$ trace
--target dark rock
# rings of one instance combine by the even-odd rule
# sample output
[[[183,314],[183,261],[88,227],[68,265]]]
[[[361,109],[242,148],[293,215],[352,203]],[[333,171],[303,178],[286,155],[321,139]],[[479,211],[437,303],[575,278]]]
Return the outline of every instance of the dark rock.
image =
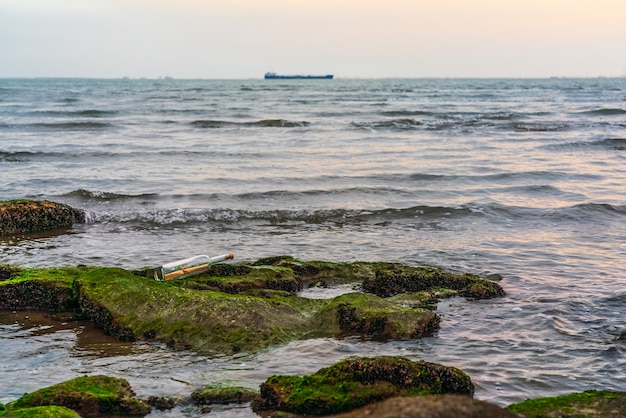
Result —
[[[17,269],[5,266],[0,266],[0,281],[3,281],[11,279],[11,278],[14,273],[18,271]]]
[[[250,402],[259,396],[259,392],[252,389],[240,387],[226,387],[220,388],[210,387],[206,387],[192,393],[192,398],[195,404],[199,405],[222,404],[227,404],[236,403],[238,404]]]
[[[174,399],[162,397],[154,396],[150,396],[146,401],[146,403],[157,409],[161,411],[173,409],[176,403]]]
[[[365,417],[388,418],[518,418],[518,416],[506,411],[498,406],[484,401],[476,400],[466,396],[446,394],[447,395],[433,395],[410,397],[394,397],[345,413],[328,416],[334,418],[360,418]]]
[[[410,267],[398,264],[392,268],[378,269],[373,277],[366,278],[363,282],[363,289],[383,297],[387,297],[402,293],[422,291],[439,288],[451,289],[457,291],[459,295],[471,299],[485,299],[505,296],[505,292],[499,284],[471,274],[453,274],[439,269],[428,267]]]
[[[71,227],[75,223],[81,223],[85,222],[85,215],[84,211],[73,208],[68,205],[46,201],[16,200],[18,201],[0,202],[0,236],[37,232]]]
[[[253,409],[258,411],[267,410],[274,410],[300,414],[326,415],[343,412],[396,396],[411,396],[452,393],[473,396],[474,387],[468,375],[457,369],[422,361],[414,362],[405,358],[384,356],[375,358],[349,358],[305,377],[289,376],[272,376],[261,385],[261,397],[252,402]]]
[[[54,283],[48,282],[23,281],[21,282],[11,283],[0,286],[0,310],[42,310],[52,312],[70,312],[76,310],[76,304],[71,289],[64,287],[58,286]]]

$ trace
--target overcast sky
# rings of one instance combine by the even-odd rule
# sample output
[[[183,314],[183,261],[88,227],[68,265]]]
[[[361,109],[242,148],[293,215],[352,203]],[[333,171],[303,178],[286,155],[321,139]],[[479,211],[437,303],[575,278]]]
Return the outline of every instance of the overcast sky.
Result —
[[[96,77],[261,78],[269,69],[281,73],[333,73],[337,77],[480,77],[626,76],[626,0],[204,0],[0,0],[0,77]]]

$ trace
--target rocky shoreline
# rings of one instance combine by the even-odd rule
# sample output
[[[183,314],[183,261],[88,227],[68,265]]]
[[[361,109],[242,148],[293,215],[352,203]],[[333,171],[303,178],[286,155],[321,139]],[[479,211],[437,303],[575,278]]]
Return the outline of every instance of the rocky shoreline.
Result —
[[[253,352],[297,339],[352,336],[381,341],[422,338],[438,331],[440,319],[435,311],[438,300],[448,297],[462,297],[471,300],[505,297],[505,292],[497,282],[469,274],[456,274],[432,267],[379,262],[332,263],[321,261],[301,261],[289,256],[278,256],[245,263],[215,264],[202,273],[181,280],[155,281],[153,267],[134,271],[105,267],[24,268],[19,266],[0,266],[0,310],[40,310],[52,312],[69,312],[86,319],[120,340],[162,341],[174,349],[190,349],[203,355],[231,355],[242,351]],[[307,376],[270,376],[257,391],[247,388],[203,388],[188,397],[207,413],[213,403],[250,403],[255,411],[279,411],[297,416],[307,414],[348,417],[361,415],[390,416],[433,417],[537,417],[541,416],[598,417],[626,416],[626,394],[619,392],[595,391],[521,403],[502,408],[473,398],[473,383],[463,371],[447,366],[409,360],[401,357],[351,358]],[[179,400],[161,398],[138,400],[125,380],[100,376],[85,376],[28,394],[0,408],[0,417],[43,416],[57,417],[123,415],[146,416],[152,408],[171,409]],[[13,201],[0,203],[0,236],[71,227],[72,223],[84,221],[84,212],[52,202]],[[350,284],[354,291],[324,300],[301,297],[297,293],[306,288]]]
[[[29,417],[69,418],[111,416],[146,416],[153,410],[168,411],[180,404],[194,403],[202,415],[210,413],[214,405],[249,404],[258,416],[300,418],[322,416],[338,418],[359,418],[365,416],[374,416],[378,418],[549,418],[618,418],[626,416],[626,393],[594,390],[566,395],[529,400],[502,407],[472,398],[474,387],[468,375],[457,369],[421,361],[416,362],[400,357],[379,357],[374,358],[349,358],[307,376],[272,376],[262,383],[259,390],[237,387],[204,387],[194,392],[186,399],[159,397],[139,400],[125,379],[98,375],[78,377],[25,395],[6,405],[0,404],[0,417],[12,418]]]

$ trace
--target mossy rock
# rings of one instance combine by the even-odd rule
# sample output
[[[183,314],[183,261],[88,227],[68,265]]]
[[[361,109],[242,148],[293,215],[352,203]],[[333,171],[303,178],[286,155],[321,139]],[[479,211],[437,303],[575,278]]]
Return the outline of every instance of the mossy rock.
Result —
[[[196,405],[227,404],[236,403],[238,404],[250,402],[259,396],[259,392],[257,390],[241,387],[219,387],[207,386],[192,393],[192,399]]]
[[[363,282],[363,290],[385,297],[408,292],[417,292],[438,289],[442,295],[446,289],[447,297],[456,295],[465,297],[469,299],[487,299],[505,296],[505,292],[499,284],[472,274],[456,274],[432,267],[415,267],[398,264],[390,264],[384,269],[378,269],[373,277],[366,278]]]
[[[333,299],[316,317],[318,324],[315,328],[322,329],[330,325],[341,330],[344,335],[359,335],[377,340],[398,340],[423,337],[432,335],[438,328],[440,319],[430,308],[429,302],[431,297],[427,294],[406,294],[401,298],[383,298],[370,294],[355,292],[342,295]]]
[[[144,416],[150,412],[150,406],[134,397],[135,395],[126,379],[97,375],[95,376],[83,376],[45,388],[23,396],[19,399],[6,406],[9,411],[19,409],[43,406],[62,406],[73,410],[83,417],[110,415],[127,415]]]
[[[514,413],[523,418],[557,418],[563,417],[572,418],[617,418],[626,417],[626,393],[622,392],[591,390],[588,391],[566,395],[533,399],[513,404],[505,408],[508,411]]]
[[[85,212],[71,207],[69,205],[47,201],[28,200],[0,201],[0,236],[6,236],[16,234],[20,234],[51,230],[70,227],[75,223],[81,223],[85,222]]]
[[[59,406],[39,406],[41,407],[26,408],[0,412],[0,417],[5,418],[81,418],[81,416],[71,409]]]
[[[331,299],[311,299],[296,295],[298,289],[323,282],[329,285],[351,283],[372,279],[391,269],[396,272],[400,265],[387,263],[352,263],[304,262],[283,256],[250,263],[214,265],[204,274],[180,280],[154,281],[149,269],[134,271],[103,267],[79,267],[20,269],[5,266],[7,279],[0,281],[0,310],[32,309],[73,312],[86,318],[109,334],[125,341],[142,340],[161,341],[177,349],[191,349],[203,354],[230,354],[242,351],[253,351],[298,339],[317,337],[341,337],[347,335],[360,335],[365,338],[382,340],[418,338],[432,334],[438,327],[439,319],[434,312],[438,295],[447,292],[440,284],[434,288],[383,298],[373,294],[360,292]],[[454,285],[454,275],[450,275],[447,284]],[[405,265],[404,271],[415,269]]]
[[[422,361],[415,362],[402,357],[383,356],[374,358],[349,358],[312,374],[301,377],[295,376],[272,376],[261,385],[261,397],[253,401],[252,406],[255,411],[271,410],[302,414],[326,415],[348,411],[372,403],[396,396],[414,396],[451,393],[473,396],[474,387],[468,375],[457,369]]]

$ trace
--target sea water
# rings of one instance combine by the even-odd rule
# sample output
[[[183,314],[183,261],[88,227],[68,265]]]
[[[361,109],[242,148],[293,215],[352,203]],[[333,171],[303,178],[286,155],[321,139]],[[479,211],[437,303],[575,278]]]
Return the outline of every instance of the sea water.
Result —
[[[501,276],[507,297],[488,301],[444,300],[437,305],[442,327],[433,337],[420,340],[382,343],[327,339],[294,342],[259,353],[210,358],[153,345],[84,342],[89,325],[46,318],[28,322],[23,313],[5,313],[0,326],[0,377],[0,403],[16,399],[24,393],[87,373],[125,376],[139,395],[183,396],[205,384],[233,384],[255,388],[271,374],[307,374],[347,356],[393,354],[455,366],[467,372],[476,386],[476,398],[504,405],[525,399],[592,389],[626,390],[626,79],[362,79],[330,80],[180,80],[0,79],[0,199],[48,199],[86,210],[89,221],[62,232],[0,238],[0,263],[34,267],[84,264],[136,268],[154,266],[200,254],[215,255],[233,251],[238,262],[285,254],[304,260],[383,261],[435,265],[452,271]],[[223,416],[255,416],[246,407],[214,413]],[[199,415],[192,407],[183,414]]]

